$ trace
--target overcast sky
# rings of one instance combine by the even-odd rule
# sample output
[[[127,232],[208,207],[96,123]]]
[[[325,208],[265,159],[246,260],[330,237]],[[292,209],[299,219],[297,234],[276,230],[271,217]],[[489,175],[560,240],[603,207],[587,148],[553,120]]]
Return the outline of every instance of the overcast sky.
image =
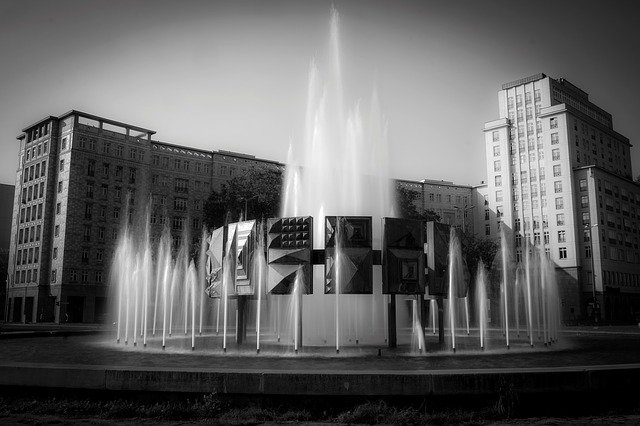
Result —
[[[497,118],[497,92],[503,83],[540,72],[556,77],[564,77],[590,94],[591,100],[614,115],[614,128],[637,144],[640,139],[640,39],[635,2],[567,1],[332,1],[150,1],[142,0],[68,1],[0,0],[0,182],[14,184],[18,144],[15,138],[22,128],[44,117],[75,109],[156,130],[159,140],[192,147],[237,151],[284,162],[289,141],[302,139],[309,59],[322,56],[327,50],[330,3],[334,3],[340,14],[345,84],[350,99],[368,99],[375,83],[388,121],[392,152],[391,175],[401,179],[443,179],[471,185],[485,179],[483,123]],[[640,174],[640,149],[632,148],[634,175]]]

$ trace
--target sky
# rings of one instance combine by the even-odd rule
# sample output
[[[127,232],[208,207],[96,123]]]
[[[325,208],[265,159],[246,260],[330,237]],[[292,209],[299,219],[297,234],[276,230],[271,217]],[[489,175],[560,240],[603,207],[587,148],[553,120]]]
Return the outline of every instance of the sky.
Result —
[[[375,86],[389,127],[391,176],[403,179],[439,179],[474,185],[485,179],[483,123],[498,118],[497,92],[504,83],[541,72],[555,78],[563,77],[589,93],[592,101],[613,115],[614,129],[640,144],[640,38],[634,1],[357,1],[285,1],[39,0],[0,1],[0,183],[14,183],[18,157],[17,134],[28,125],[50,115],[59,115],[74,109],[155,130],[157,140],[209,150],[228,150],[285,162],[289,143],[302,140],[309,64],[313,57],[322,65],[329,43],[329,14],[332,3],[339,12],[345,89],[348,100],[368,100]],[[633,176],[640,174],[640,149],[632,147]]]

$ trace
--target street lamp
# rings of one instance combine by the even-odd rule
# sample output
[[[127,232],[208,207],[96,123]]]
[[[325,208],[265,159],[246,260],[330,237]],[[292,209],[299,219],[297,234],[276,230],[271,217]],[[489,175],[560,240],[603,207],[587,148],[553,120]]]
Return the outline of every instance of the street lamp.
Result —
[[[597,223],[593,225],[587,224],[584,225],[585,230],[589,229],[589,240],[591,248],[590,255],[591,259],[592,275],[592,286],[593,308],[594,322],[598,325],[599,309],[599,304],[597,300],[596,283],[595,265],[594,256],[595,253],[594,248],[594,243],[592,229],[600,224]]]

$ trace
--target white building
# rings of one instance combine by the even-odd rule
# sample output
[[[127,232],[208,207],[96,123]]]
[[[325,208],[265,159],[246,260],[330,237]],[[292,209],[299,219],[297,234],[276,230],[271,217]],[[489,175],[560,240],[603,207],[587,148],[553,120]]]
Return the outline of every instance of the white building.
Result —
[[[541,247],[556,264],[564,319],[570,321],[586,317],[595,292],[603,317],[608,320],[633,320],[640,312],[640,253],[638,244],[640,223],[640,186],[631,181],[630,140],[613,130],[611,115],[590,101],[587,93],[562,78],[556,80],[542,73],[503,85],[498,94],[499,118],[484,125],[487,166],[487,183],[477,191],[486,197],[486,208],[478,210],[477,229],[479,234],[497,237],[501,225],[513,230],[516,258],[522,258],[526,240]],[[595,269],[595,291],[593,287]]]

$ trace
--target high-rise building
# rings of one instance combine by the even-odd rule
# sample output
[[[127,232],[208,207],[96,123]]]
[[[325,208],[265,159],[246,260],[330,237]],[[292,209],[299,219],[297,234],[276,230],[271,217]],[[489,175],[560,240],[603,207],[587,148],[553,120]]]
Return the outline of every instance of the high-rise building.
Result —
[[[228,151],[207,151],[174,145],[153,140],[154,131],[77,111],[71,111],[58,117],[49,116],[25,128],[18,138],[20,148],[13,207],[5,318],[14,322],[54,321],[59,322],[97,322],[107,313],[108,271],[121,224],[127,220],[131,222],[148,204],[152,239],[157,238],[167,223],[171,231],[174,247],[178,245],[187,227],[198,233],[202,226],[203,206],[212,189],[219,189],[222,183],[252,167],[284,168],[282,164]]]
[[[481,234],[498,237],[501,225],[511,229],[518,261],[532,244],[539,246],[556,265],[563,317],[567,321],[590,317],[595,305],[605,320],[630,320],[640,313],[640,187],[632,179],[629,139],[614,130],[612,115],[591,102],[587,93],[564,79],[554,79],[542,73],[503,85],[498,94],[499,118],[485,124],[487,184],[478,188],[478,193],[485,197],[486,207],[478,211]]]

